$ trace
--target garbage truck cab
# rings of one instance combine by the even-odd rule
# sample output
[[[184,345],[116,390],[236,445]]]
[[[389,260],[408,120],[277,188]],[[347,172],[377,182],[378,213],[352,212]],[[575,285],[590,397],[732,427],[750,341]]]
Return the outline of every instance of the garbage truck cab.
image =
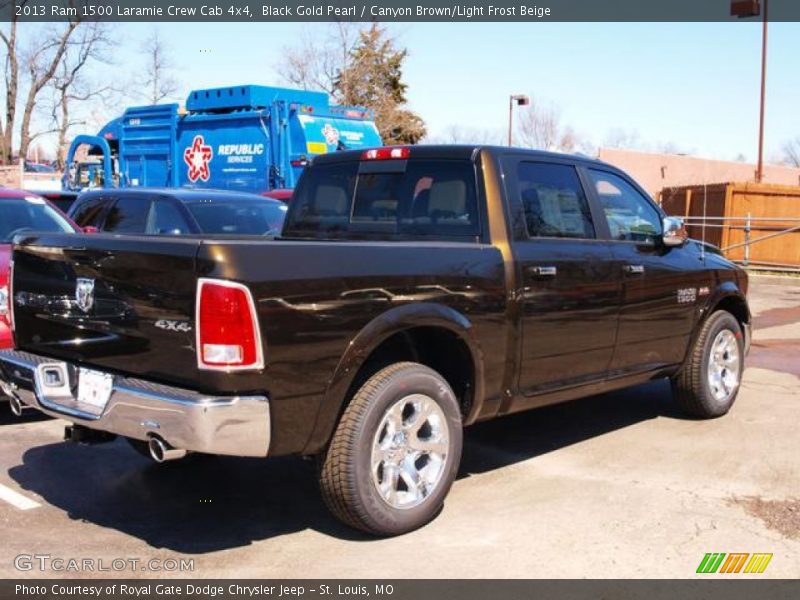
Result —
[[[95,136],[78,135],[70,146],[62,188],[74,191],[103,187],[177,187],[190,186],[261,193],[294,187],[310,157],[331,152],[381,146],[381,141],[372,112],[363,108],[331,105],[327,93],[250,85],[191,91],[183,108],[176,104],[129,107],[121,117],[108,122]]]

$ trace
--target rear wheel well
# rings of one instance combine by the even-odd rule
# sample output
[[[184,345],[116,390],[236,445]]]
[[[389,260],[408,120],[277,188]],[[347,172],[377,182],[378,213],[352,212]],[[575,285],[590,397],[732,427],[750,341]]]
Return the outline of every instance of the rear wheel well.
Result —
[[[390,336],[374,349],[362,365],[350,386],[346,398],[349,400],[371,376],[388,365],[405,361],[416,362],[425,365],[439,373],[449,384],[458,400],[463,418],[467,417],[474,401],[475,371],[472,355],[468,346],[460,336],[446,328],[425,326],[406,329]]]

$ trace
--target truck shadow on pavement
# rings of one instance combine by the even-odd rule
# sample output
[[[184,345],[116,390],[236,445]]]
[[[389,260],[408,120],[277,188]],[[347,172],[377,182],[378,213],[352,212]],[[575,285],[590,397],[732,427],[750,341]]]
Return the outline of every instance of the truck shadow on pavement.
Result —
[[[47,503],[66,512],[72,520],[85,521],[141,539],[150,546],[187,554],[201,554],[237,547],[310,528],[340,539],[366,541],[374,539],[343,526],[326,511],[316,485],[315,462],[291,457],[270,460],[196,455],[158,466],[136,453],[123,439],[114,442],[91,447],[68,444],[50,444],[25,451],[23,464],[10,469],[9,474],[19,485],[40,495]],[[670,402],[669,386],[663,381],[619,392],[597,396],[479,424],[467,430],[459,479],[508,466],[655,417],[681,418]],[[458,493],[458,481],[452,493]]]

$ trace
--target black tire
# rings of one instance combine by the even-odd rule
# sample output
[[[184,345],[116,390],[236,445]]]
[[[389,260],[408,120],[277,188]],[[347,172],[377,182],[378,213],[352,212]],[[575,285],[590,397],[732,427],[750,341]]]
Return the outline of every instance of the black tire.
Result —
[[[706,319],[681,371],[672,380],[673,394],[678,403],[686,413],[699,418],[715,418],[726,414],[733,405],[739,390],[744,364],[744,342],[741,328],[735,317],[726,311],[721,310],[715,312]],[[710,383],[708,374],[709,363],[712,359],[712,346],[719,335],[725,331],[733,333],[738,349],[738,363],[735,370],[736,386],[730,394],[722,398],[715,396]]]
[[[325,504],[334,515],[346,524],[374,535],[398,535],[417,529],[434,518],[442,507],[457,472],[461,456],[463,432],[459,404],[450,386],[440,374],[421,364],[403,361],[384,368],[368,379],[352,398],[340,420],[327,450],[320,458],[319,482]],[[416,394],[424,396],[423,402],[434,401],[444,418],[435,417],[437,423],[446,423],[446,453],[440,468],[435,468],[438,478],[427,492],[419,504],[407,507],[395,507],[380,494],[378,480],[385,476],[383,462],[373,471],[373,444],[389,435],[384,420],[389,418],[390,409],[399,405],[404,436],[420,436],[406,429],[417,422],[406,423],[407,406],[400,402]],[[411,464],[422,461],[421,471],[431,458],[424,453]],[[403,469],[396,469],[397,490],[406,485],[398,474]],[[409,401],[412,411],[408,418],[414,415],[413,401]]]

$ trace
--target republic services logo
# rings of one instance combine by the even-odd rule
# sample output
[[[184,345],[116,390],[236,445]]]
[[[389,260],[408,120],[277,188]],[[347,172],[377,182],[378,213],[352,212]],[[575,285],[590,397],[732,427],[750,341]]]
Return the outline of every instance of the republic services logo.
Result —
[[[188,177],[191,182],[195,182],[199,179],[203,181],[208,181],[210,176],[209,164],[213,157],[212,147],[205,144],[204,139],[202,135],[196,135],[191,146],[186,148],[184,152],[184,160],[188,167]]]
[[[339,141],[340,137],[339,131],[328,123],[323,127],[322,131],[321,131],[328,145],[337,145]]]

